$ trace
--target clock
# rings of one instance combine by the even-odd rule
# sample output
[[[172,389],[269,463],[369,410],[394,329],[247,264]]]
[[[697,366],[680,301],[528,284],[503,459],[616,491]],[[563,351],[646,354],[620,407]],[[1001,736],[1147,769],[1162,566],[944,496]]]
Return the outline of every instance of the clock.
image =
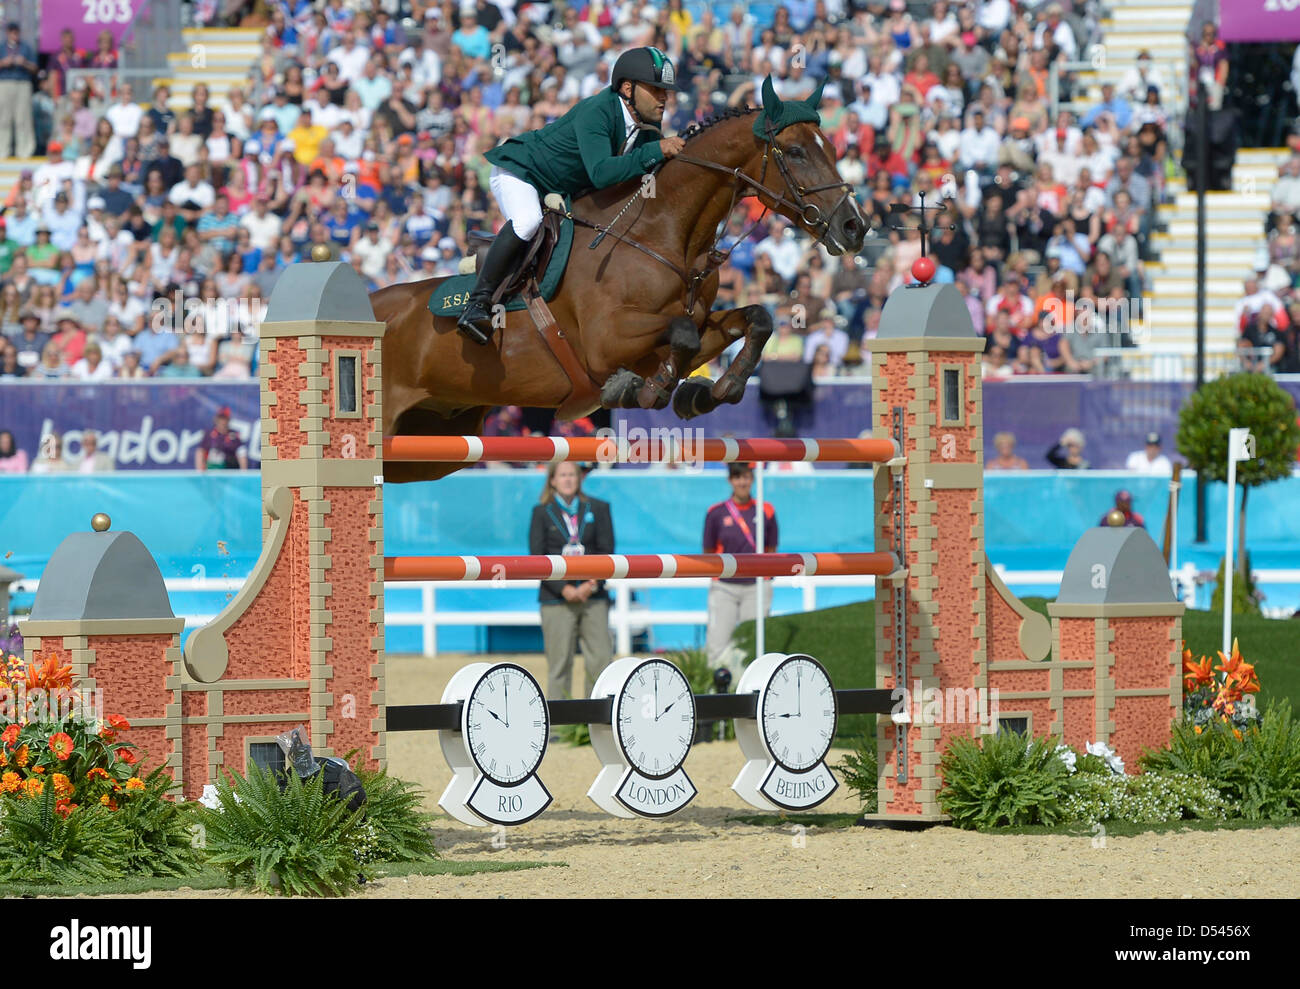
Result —
[[[454,775],[438,803],[456,820],[475,826],[522,824],[541,813],[553,799],[536,774],[546,749],[550,728],[548,706],[538,682],[523,668],[513,663],[472,663],[455,673],[444,692],[442,703],[461,705],[459,730],[440,730],[440,744]]]
[[[621,817],[665,817],[678,811],[692,800],[698,791],[682,769],[696,731],[695,699],[684,673],[666,660],[628,657],[617,660],[604,669],[593,688],[592,699],[612,698],[609,724],[594,723],[590,726],[593,749],[604,766],[587,795],[606,812]]]
[[[824,763],[835,733],[838,714],[836,696],[829,674],[815,658],[802,654],[768,653],[748,665],[738,684],[737,694],[757,693],[756,717],[736,719],[736,733],[747,761],[732,787],[746,802],[765,810],[804,810],[822,803],[839,785]]]

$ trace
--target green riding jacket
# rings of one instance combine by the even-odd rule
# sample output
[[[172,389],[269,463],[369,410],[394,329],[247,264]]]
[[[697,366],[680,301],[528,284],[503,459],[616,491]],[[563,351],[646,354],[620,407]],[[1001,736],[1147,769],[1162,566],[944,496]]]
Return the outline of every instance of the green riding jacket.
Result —
[[[616,185],[649,172],[664,159],[654,131],[644,130],[637,134],[627,154],[619,154],[626,139],[626,125],[620,99],[613,89],[607,88],[577,104],[564,115],[545,127],[508,140],[485,154],[487,160],[535,186],[542,195],[557,192],[574,197],[589,191]]]

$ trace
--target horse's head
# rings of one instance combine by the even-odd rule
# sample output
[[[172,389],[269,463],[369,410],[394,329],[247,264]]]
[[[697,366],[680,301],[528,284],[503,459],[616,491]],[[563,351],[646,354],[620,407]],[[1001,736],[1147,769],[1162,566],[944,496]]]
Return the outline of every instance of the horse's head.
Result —
[[[834,148],[821,132],[818,108],[822,92],[822,85],[806,100],[782,101],[776,93],[769,75],[762,88],[763,107],[753,126],[753,131],[763,144],[757,174],[751,175],[777,196],[759,191],[759,198],[763,203],[791,220],[825,245],[831,255],[856,254],[862,249],[868,226],[857,206],[852,189],[837,172]]]

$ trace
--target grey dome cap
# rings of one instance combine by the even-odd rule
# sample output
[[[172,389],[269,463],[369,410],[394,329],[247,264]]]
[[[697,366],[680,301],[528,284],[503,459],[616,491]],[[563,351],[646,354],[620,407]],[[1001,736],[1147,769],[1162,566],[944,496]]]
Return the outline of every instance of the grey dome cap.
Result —
[[[1168,569],[1160,550],[1145,529],[1134,527],[1095,527],[1085,531],[1073,549],[1064,569],[1057,604],[1109,605],[1114,604],[1176,604]]]
[[[375,318],[366,287],[360,276],[350,265],[336,261],[299,263],[289,266],[276,281],[263,322],[284,322],[306,320],[325,320],[355,322],[374,322]]]
[[[876,339],[903,338],[946,338],[973,339],[977,336],[965,300],[959,291],[950,284],[909,286],[894,291],[889,297],[883,309]]]
[[[117,619],[174,619],[162,575],[155,561],[138,537],[127,531],[113,532],[77,532],[66,537],[53,554],[41,577],[29,619],[33,622]]]

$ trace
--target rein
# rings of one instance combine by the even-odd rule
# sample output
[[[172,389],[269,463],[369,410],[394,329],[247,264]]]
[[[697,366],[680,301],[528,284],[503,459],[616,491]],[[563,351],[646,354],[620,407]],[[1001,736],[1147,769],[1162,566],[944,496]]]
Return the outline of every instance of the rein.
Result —
[[[762,170],[759,179],[752,178],[739,167],[730,167],[681,153],[675,156],[676,160],[729,175],[732,180],[732,198],[725,215],[729,218],[738,199],[748,195],[765,196],[775,205],[788,207],[807,224],[820,232],[816,239],[818,243],[823,243],[829,231],[830,217],[852,196],[852,187],[843,181],[807,188],[796,182],[790,173],[782,149],[775,144],[776,131],[768,120]],[[692,314],[701,285],[724,264],[734,250],[763,220],[772,207],[765,204],[762,213],[727,251],[718,251],[717,244],[723,234],[716,232],[707,253],[705,266],[688,271],[657,251],[612,229],[634,203],[645,198],[645,182],[608,224],[601,225],[573,215],[574,222],[599,232],[588,247],[594,250],[607,235],[648,255],[677,274],[688,291],[686,310],[688,316]],[[843,188],[843,194],[826,217],[816,204],[805,201],[806,195],[836,188]],[[770,155],[774,159],[785,186],[784,194],[765,184]],[[643,123],[638,128],[663,133],[659,128]],[[653,176],[666,164],[664,160],[648,175]],[[749,191],[741,195],[740,189],[749,186]]]

